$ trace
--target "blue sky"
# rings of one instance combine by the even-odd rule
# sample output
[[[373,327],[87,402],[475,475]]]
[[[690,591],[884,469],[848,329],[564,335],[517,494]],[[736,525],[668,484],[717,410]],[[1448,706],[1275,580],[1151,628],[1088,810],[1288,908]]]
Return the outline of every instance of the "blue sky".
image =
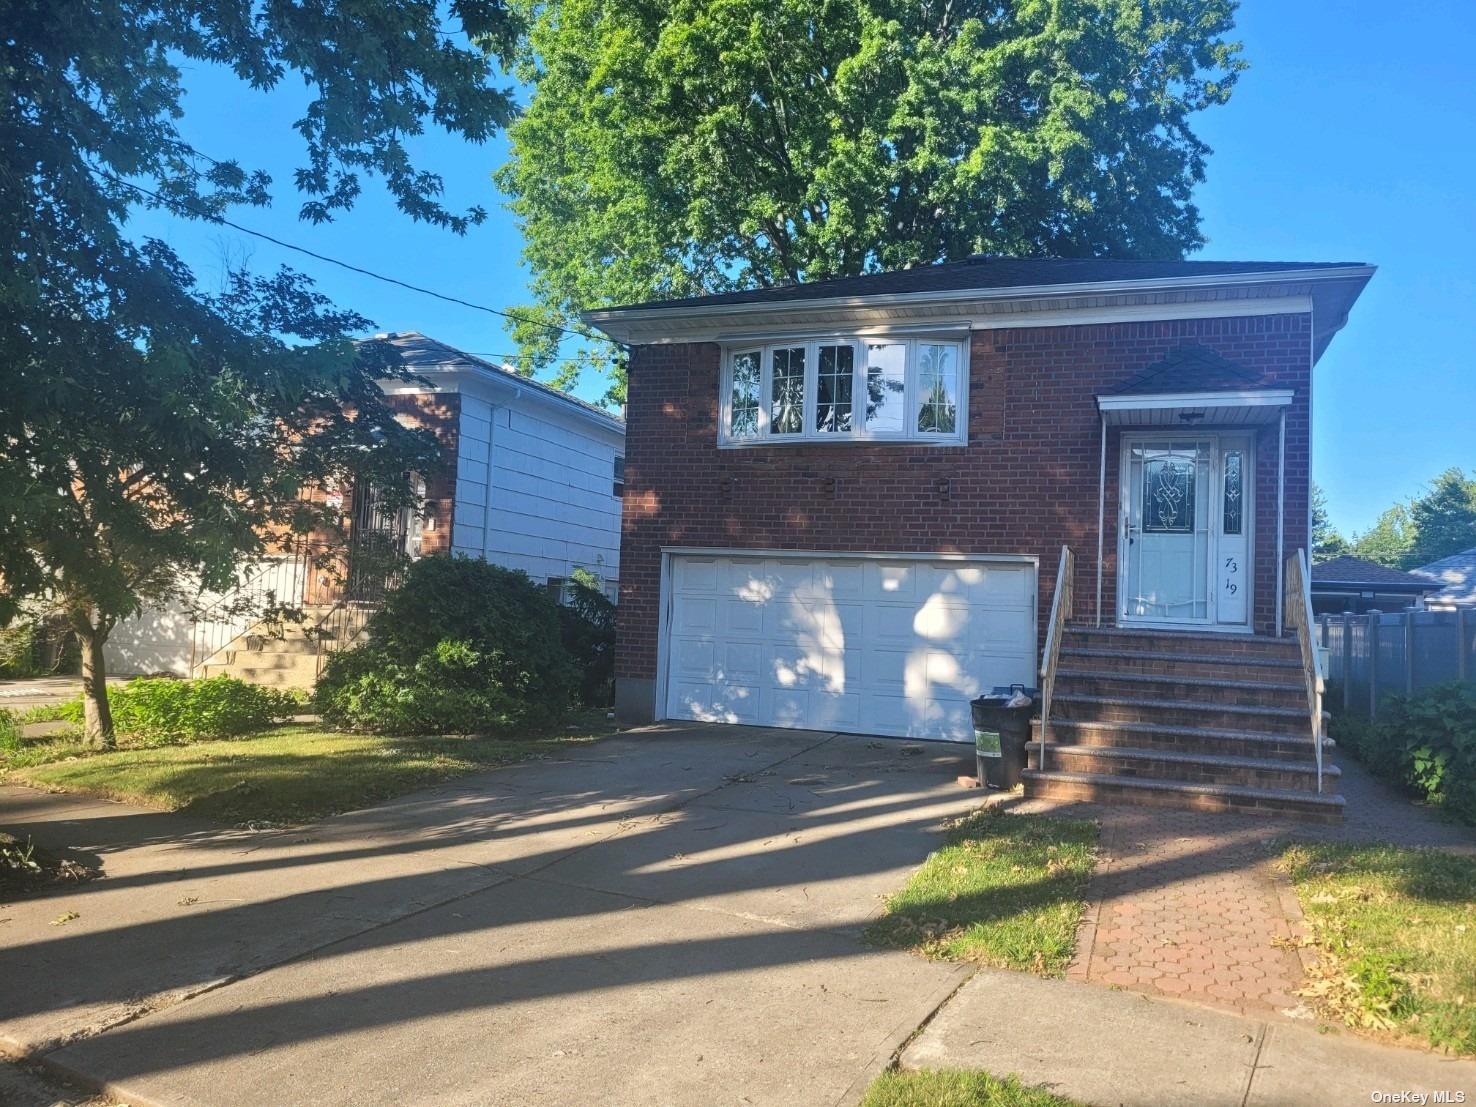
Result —
[[[1317,369],[1313,472],[1327,494],[1334,523],[1345,532],[1366,528],[1393,500],[1410,498],[1430,477],[1453,464],[1476,470],[1476,366],[1472,338],[1476,248],[1476,84],[1469,72],[1476,49],[1476,7],[1460,0],[1405,6],[1371,2],[1331,5],[1313,0],[1243,0],[1237,33],[1250,63],[1228,106],[1201,115],[1197,130],[1215,151],[1198,195],[1208,244],[1199,256],[1221,259],[1370,260],[1380,270]],[[356,209],[329,225],[299,223],[291,182],[302,149],[291,127],[302,99],[294,88],[258,96],[227,75],[202,67],[189,74],[184,133],[205,152],[272,173],[277,201],[271,209],[237,209],[236,222],[368,268],[500,309],[526,300],[520,235],[489,177],[507,154],[500,140],[479,147],[442,135],[426,135],[417,148],[424,165],[444,175],[450,204],[486,206],[491,217],[464,237],[411,223],[371,181]],[[207,288],[218,285],[225,262],[269,271],[284,263],[311,275],[341,306],[357,309],[385,330],[421,330],[469,351],[495,355],[512,349],[499,319],[354,275],[225,229],[141,212],[134,228],[172,243]],[[604,382],[586,378],[579,393],[596,398]]]

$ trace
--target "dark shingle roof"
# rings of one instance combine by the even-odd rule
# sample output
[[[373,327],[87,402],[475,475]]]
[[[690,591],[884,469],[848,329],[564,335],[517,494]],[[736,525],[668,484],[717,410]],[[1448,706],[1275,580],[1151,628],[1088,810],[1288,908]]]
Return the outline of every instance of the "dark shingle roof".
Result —
[[[1042,258],[1038,259],[977,256],[961,261],[935,264],[873,274],[683,299],[657,300],[602,310],[625,311],[672,307],[693,307],[769,303],[896,294],[1121,282],[1287,271],[1363,267],[1363,262],[1204,261]]]
[[[1130,395],[1169,392],[1217,392],[1242,390],[1264,385],[1264,378],[1229,361],[1214,351],[1199,345],[1182,345],[1172,350],[1163,358],[1113,390],[1116,394]]]
[[[1350,556],[1343,556],[1314,564],[1310,567],[1312,584],[1348,584],[1367,585],[1400,590],[1423,591],[1432,589],[1435,585],[1430,579]]]

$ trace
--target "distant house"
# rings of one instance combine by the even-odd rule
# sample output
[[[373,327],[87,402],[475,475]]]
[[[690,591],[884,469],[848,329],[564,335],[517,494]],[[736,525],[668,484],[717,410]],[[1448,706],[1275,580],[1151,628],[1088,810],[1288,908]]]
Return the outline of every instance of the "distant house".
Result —
[[[282,639],[261,634],[253,618],[234,614],[233,607],[260,610],[263,598],[308,612],[306,629],[336,631],[341,641],[356,633],[383,594],[385,552],[411,559],[434,554],[474,557],[521,571],[559,593],[578,570],[592,575],[613,601],[618,586],[625,427],[617,415],[422,334],[410,331],[375,335],[373,341],[391,344],[420,381],[386,380],[380,384],[403,422],[432,430],[443,447],[438,471],[411,475],[426,503],[423,516],[380,510],[375,488],[366,486],[324,490],[328,503],[342,509],[347,540],[274,552],[250,568],[240,588],[226,595],[206,597],[204,617],[193,622],[180,605],[148,610],[117,626],[107,645],[109,670],[118,674],[159,673],[210,675],[226,672],[266,684],[310,685],[317,671],[319,646],[296,626]]]
[[[1428,608],[1445,610],[1466,606],[1476,606],[1476,547],[1469,549],[1417,568],[1413,572],[1419,576],[1429,578],[1436,583],[1436,589],[1426,596],[1425,604]]]
[[[1394,611],[1427,605],[1427,596],[1437,587],[1428,578],[1350,556],[1344,556],[1311,565],[1311,596],[1314,614],[1350,612],[1358,615],[1372,610]]]

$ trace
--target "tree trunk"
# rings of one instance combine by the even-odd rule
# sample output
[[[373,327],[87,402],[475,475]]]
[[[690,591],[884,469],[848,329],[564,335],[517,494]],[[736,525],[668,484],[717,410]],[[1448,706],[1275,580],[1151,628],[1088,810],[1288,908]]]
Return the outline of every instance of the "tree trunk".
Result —
[[[81,664],[84,712],[84,740],[89,746],[102,749],[115,749],[116,740],[107,691],[105,662],[103,646],[107,636],[106,630],[93,627],[86,633],[78,632],[81,643]]]

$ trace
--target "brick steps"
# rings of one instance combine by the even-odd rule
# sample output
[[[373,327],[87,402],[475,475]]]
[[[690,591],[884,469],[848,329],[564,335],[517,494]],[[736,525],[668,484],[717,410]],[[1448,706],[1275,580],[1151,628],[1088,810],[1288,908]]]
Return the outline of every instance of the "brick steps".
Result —
[[[1296,708],[1305,702],[1305,687],[1300,683],[1158,673],[1149,674],[1094,671],[1060,668],[1057,675],[1057,688],[1062,693],[1102,697],[1122,694],[1126,691],[1134,690],[1155,701],[1205,701],[1242,706]]]
[[[1242,785],[1260,789],[1317,792],[1317,775],[1315,762],[1123,746],[1059,745],[1052,743],[1047,748],[1048,768],[1077,774],[1108,774],[1116,776],[1214,784]],[[1334,787],[1341,771],[1334,766],[1324,764],[1324,791]],[[1027,750],[1035,767],[1040,765],[1040,745],[1039,741],[1028,743]]]
[[[1023,773],[1026,795],[1054,800],[1096,803],[1113,802],[1265,816],[1288,816],[1309,821],[1336,823],[1343,819],[1344,797],[1334,793],[1317,794],[1297,791],[1218,784],[1207,784],[1049,770],[1028,769]]]
[[[1052,742],[1078,745],[1157,749],[1214,755],[1241,755],[1264,759],[1313,761],[1314,753],[1310,737],[1243,730],[1177,726],[1148,723],[1122,723],[1070,720],[1057,717],[1051,722]],[[1033,722],[1033,737],[1039,740],[1040,722]],[[1329,751],[1334,747],[1330,739],[1323,738],[1324,750]]]
[[[1327,758],[1332,743],[1324,741],[1323,787],[1320,793],[1298,648],[1293,639],[1168,630],[1068,627],[1062,640],[1044,765],[1041,769],[1041,726],[1037,722],[1024,780],[1026,795],[1075,801],[1144,804],[1252,814],[1274,814],[1334,823],[1341,819],[1343,800],[1336,792],[1340,774]]]

